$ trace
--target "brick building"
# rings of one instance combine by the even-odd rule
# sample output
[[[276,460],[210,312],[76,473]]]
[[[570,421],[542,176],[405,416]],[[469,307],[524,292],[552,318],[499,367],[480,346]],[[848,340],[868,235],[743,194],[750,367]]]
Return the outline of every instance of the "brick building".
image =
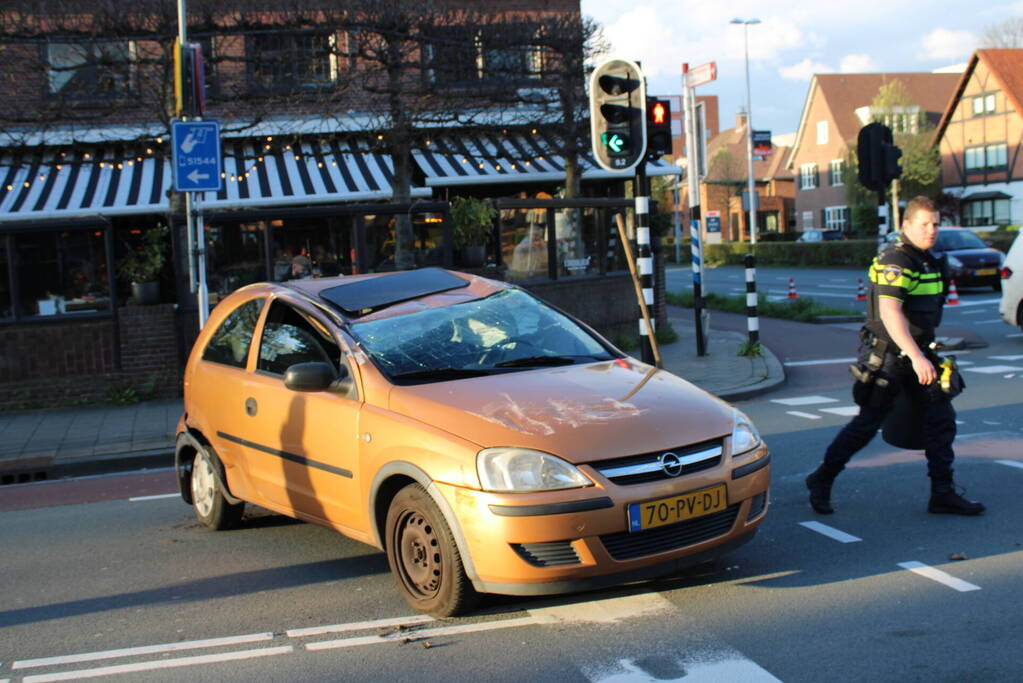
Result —
[[[992,228],[1023,222],[1023,71],[1023,49],[985,49],[974,52],[958,83],[935,133],[935,139],[940,149],[944,190],[960,199],[960,221],[963,226]]]
[[[900,131],[903,120],[910,128],[922,120],[936,125],[945,109],[960,76],[954,73],[875,73],[871,74],[816,74],[811,80],[793,146],[786,161],[786,168],[795,176],[795,197],[796,229],[822,228],[848,231],[851,226],[851,209],[848,205],[844,177],[851,150],[855,150],[858,132],[862,126],[879,117],[887,120],[895,131]],[[882,86],[899,80],[913,104],[892,112],[872,112],[870,106]]]

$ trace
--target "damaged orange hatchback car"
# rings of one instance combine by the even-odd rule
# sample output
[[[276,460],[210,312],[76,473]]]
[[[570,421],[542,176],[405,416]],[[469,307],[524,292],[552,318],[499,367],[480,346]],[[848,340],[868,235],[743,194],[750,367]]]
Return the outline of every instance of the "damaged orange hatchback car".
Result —
[[[249,285],[219,303],[195,344],[184,375],[184,414],[178,425],[176,465],[182,495],[207,527],[224,530],[239,523],[245,502],[328,527],[385,551],[398,587],[412,608],[435,615],[452,615],[469,609],[478,593],[534,595],[576,591],[661,575],[719,556],[749,540],[766,515],[770,455],[754,426],[741,412],[678,377],[632,359],[584,325],[518,287],[452,271],[430,268],[415,271]]]

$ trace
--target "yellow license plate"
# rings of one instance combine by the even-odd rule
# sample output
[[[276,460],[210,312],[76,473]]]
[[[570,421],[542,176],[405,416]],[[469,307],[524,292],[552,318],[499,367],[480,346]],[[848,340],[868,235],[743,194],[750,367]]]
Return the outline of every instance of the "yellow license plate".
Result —
[[[630,533],[687,520],[725,509],[727,505],[727,487],[723,484],[675,496],[630,504],[628,510]]]
[[[975,276],[987,276],[994,275],[999,271],[996,269],[990,268],[992,269],[979,269],[975,271]]]

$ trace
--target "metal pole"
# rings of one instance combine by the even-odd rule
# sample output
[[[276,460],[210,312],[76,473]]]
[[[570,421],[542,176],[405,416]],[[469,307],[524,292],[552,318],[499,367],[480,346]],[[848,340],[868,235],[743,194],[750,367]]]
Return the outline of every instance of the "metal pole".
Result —
[[[208,285],[206,278],[206,264],[204,219],[198,200],[195,204],[196,244],[196,252],[198,275],[198,298],[199,320],[199,330],[203,328],[208,318],[209,310]]]
[[[637,252],[637,263],[642,291],[643,302],[648,309],[654,306],[653,273],[653,259],[650,244],[649,209],[649,191],[645,168],[645,154],[637,168],[635,179],[636,192],[635,201]],[[655,359],[651,338],[654,334],[655,321],[644,315],[639,319],[641,356],[644,363],[653,364]]]
[[[748,48],[748,23],[743,23],[744,31],[747,108],[746,112],[748,165],[748,193],[749,197],[748,216],[749,223],[748,228],[751,245],[755,247],[757,234],[756,215],[757,205],[753,169],[752,117],[751,95]]]
[[[706,352],[706,344],[703,321],[701,222],[698,170],[699,162],[697,147],[701,142],[696,138],[695,111],[693,89],[688,86],[688,63],[683,65],[683,101],[687,143],[688,195],[690,211],[690,228],[693,286],[694,299],[693,304],[697,351],[697,356],[704,356]]]
[[[898,178],[892,180],[891,186],[892,202],[892,229],[896,231],[901,231],[899,198],[900,182]]]
[[[757,307],[757,296],[755,278],[755,254],[747,254],[745,258],[747,321],[748,339],[751,346],[759,342],[759,323]]]

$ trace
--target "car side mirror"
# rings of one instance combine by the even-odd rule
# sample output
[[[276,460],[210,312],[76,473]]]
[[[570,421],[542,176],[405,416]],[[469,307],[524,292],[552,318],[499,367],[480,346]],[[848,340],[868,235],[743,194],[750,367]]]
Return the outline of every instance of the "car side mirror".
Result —
[[[284,377],[285,387],[293,391],[306,392],[315,392],[328,390],[338,378],[333,366],[326,362],[306,362],[291,365],[286,371]],[[347,376],[347,368],[344,372]]]

